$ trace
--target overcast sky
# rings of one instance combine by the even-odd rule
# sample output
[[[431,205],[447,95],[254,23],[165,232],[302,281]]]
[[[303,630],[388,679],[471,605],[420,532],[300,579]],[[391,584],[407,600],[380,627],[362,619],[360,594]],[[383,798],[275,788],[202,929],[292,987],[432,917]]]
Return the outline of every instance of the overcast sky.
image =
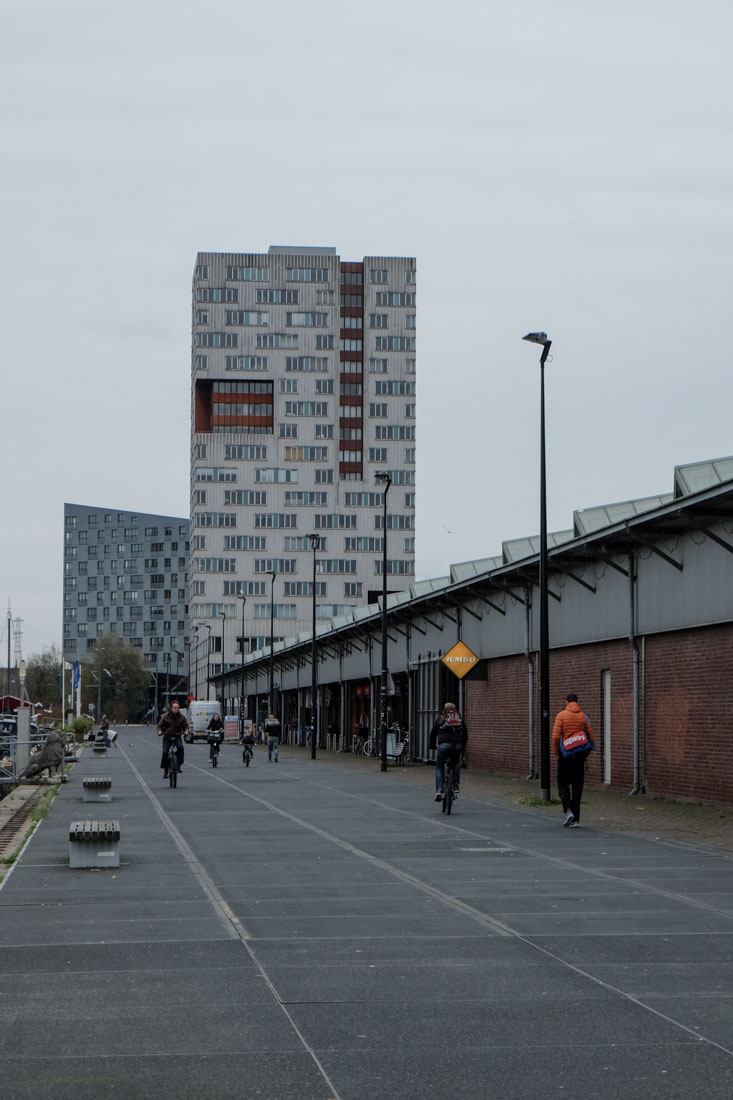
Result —
[[[545,329],[554,341],[547,374],[548,520],[551,530],[571,526],[573,509],[672,490],[674,465],[731,454],[731,301],[733,150],[731,142],[733,9],[727,0],[615,0],[506,0],[377,0],[360,7],[329,0],[202,4],[183,0],[6,0],[0,9],[3,424],[2,616],[22,617],[24,656],[61,640],[64,501],[180,516],[189,514],[190,286],[196,251],[266,251],[270,244],[333,246],[348,261],[371,255],[415,255],[418,261],[417,578],[444,576],[450,563],[499,553],[502,541],[538,531],[539,349],[520,341],[528,330]]]

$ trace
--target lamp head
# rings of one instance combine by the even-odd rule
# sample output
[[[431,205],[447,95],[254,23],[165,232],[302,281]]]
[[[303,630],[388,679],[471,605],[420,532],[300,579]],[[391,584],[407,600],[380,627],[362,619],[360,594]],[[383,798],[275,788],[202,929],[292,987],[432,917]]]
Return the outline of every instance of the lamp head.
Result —
[[[375,474],[375,480],[385,484],[387,489],[391,486],[392,480],[390,473],[385,471],[380,471]]]
[[[521,339],[526,341],[542,345],[546,345],[551,343],[546,332],[533,332],[526,335]]]
[[[305,536],[311,541],[311,548],[316,551],[320,545],[321,536],[317,533],[310,533]]]

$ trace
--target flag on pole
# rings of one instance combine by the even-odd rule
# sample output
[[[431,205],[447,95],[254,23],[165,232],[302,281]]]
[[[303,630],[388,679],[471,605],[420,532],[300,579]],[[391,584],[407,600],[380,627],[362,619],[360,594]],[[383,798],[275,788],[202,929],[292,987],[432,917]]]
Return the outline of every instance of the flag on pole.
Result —
[[[76,691],[79,686],[81,675],[80,669],[80,665],[79,661],[75,661],[73,667],[73,678],[72,682],[73,690]]]

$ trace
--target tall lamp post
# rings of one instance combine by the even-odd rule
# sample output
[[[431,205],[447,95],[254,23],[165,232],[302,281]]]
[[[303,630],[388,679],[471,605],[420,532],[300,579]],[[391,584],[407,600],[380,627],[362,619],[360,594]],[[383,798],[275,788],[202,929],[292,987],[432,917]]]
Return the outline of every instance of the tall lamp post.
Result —
[[[244,734],[244,665],[245,643],[245,613],[246,595],[240,594],[236,597],[242,601],[242,623],[241,648],[240,687],[240,739]]]
[[[170,688],[170,676],[171,654],[166,652],[163,656],[164,665],[166,666],[166,689],[164,693],[166,697],[166,705],[170,708],[171,701],[170,696],[171,695]]]
[[[312,636],[311,659],[312,664],[311,709],[312,718],[311,725],[311,759],[316,760],[316,746],[318,735],[318,708],[317,704],[318,684],[316,634],[316,553],[320,546],[320,534],[314,533],[306,536],[310,541],[313,552],[312,606]]]
[[[540,618],[539,658],[540,684],[540,795],[542,801],[550,801],[550,696],[549,663],[548,586],[548,550],[547,527],[546,486],[545,407],[544,369],[552,342],[544,332],[532,332],[522,338],[527,341],[541,345],[540,372],[541,379],[540,396],[540,551],[539,574]]]
[[[277,711],[274,701],[274,658],[273,654],[274,634],[274,585],[277,574],[274,571],[270,573],[271,581],[270,624],[270,636],[269,681],[268,714],[273,713],[277,715]]]
[[[206,654],[207,658],[207,669],[206,673],[207,681],[207,687],[206,694],[207,702],[210,697],[209,691],[210,661],[210,643],[212,626],[208,623],[199,624],[199,629],[205,629],[209,631],[206,640],[206,644],[207,650]]]
[[[382,590],[382,665],[380,698],[381,706],[381,772],[387,772],[387,709],[388,675],[387,647],[388,641],[387,618],[387,495],[392,482],[391,475],[387,472],[378,472],[375,479],[384,485],[383,500],[383,533]]]
[[[225,611],[221,611],[220,615],[222,618],[222,644],[221,651],[222,655],[221,676],[221,704],[223,709],[225,710],[224,703],[224,691],[225,655],[225,628],[227,615]]]

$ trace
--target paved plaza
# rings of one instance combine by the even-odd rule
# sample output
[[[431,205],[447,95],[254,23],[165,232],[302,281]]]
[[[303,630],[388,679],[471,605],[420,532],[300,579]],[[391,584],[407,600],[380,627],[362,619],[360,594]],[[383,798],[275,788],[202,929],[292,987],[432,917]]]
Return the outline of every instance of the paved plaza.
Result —
[[[160,743],[152,727],[128,727],[104,757],[85,750],[43,821],[0,888],[0,1079],[6,1100],[98,1100],[103,1098],[315,1100],[545,1100],[549,1097],[641,1100],[733,1097],[733,853],[728,847],[643,833],[604,830],[600,813],[589,813],[582,829],[561,829],[559,811],[534,810],[474,788],[468,778],[450,819],[433,802],[427,768],[379,771],[378,763],[328,757],[312,762],[305,751],[284,747],[275,765],[260,746],[247,770],[237,746],[224,746],[219,768],[211,769],[206,745],[188,746],[179,788],[171,791],[159,771]],[[70,870],[68,828],[72,819],[114,817],[121,825],[120,868]],[[94,775],[112,776],[112,804],[82,804],[82,779]]]

